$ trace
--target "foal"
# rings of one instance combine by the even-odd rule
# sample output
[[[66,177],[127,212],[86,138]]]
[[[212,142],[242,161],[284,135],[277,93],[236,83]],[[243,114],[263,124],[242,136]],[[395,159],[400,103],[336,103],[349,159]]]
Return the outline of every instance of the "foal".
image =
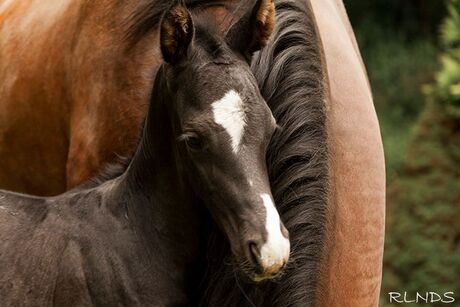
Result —
[[[96,185],[82,187],[56,197],[42,198],[0,191],[0,301],[6,305],[87,305],[110,306],[157,305],[164,306],[191,304],[194,289],[190,285],[197,284],[200,276],[195,273],[204,253],[201,248],[206,239],[205,219],[207,210],[228,238],[237,267],[249,278],[256,281],[272,278],[280,272],[288,259],[290,248],[287,232],[280,220],[272,199],[265,161],[265,152],[276,124],[270,110],[261,96],[248,64],[251,54],[266,43],[273,26],[274,10],[272,1],[258,0],[253,9],[232,25],[224,37],[200,15],[192,16],[181,2],[176,2],[166,11],[161,24],[160,44],[165,61],[156,74],[150,106],[138,148],[125,172],[118,177]]]

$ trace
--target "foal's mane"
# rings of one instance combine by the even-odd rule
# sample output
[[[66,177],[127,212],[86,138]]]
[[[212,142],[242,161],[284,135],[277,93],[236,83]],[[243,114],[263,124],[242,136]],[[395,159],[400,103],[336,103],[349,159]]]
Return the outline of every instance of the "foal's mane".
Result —
[[[285,0],[275,0],[277,15],[276,29],[268,46],[253,57],[252,68],[262,93],[281,127],[273,137],[267,156],[272,191],[282,220],[290,233],[291,249],[290,261],[285,274],[279,280],[257,285],[240,282],[231,265],[229,246],[217,229],[212,236],[208,250],[208,269],[204,287],[203,304],[211,306],[313,306],[316,300],[316,290],[320,281],[320,263],[325,245],[326,219],[328,215],[327,201],[328,183],[328,168],[325,100],[326,94],[325,81],[320,44],[311,7],[303,1]]]

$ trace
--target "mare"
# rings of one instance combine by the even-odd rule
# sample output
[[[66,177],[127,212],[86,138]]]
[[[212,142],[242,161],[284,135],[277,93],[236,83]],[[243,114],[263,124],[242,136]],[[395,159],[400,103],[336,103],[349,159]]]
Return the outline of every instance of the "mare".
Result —
[[[54,197],[37,197],[0,190],[0,298],[4,305],[145,306],[186,306],[197,304],[197,289],[193,287],[201,277],[207,231],[203,211],[208,212],[227,236],[234,258],[234,266],[247,278],[256,282],[276,277],[288,260],[290,248],[288,233],[277,212],[270,189],[265,157],[269,142],[277,126],[271,111],[261,95],[248,62],[252,52],[261,48],[266,43],[273,26],[274,8],[261,1],[230,28],[223,38],[206,15],[192,15],[181,2],[177,0],[165,11],[160,27],[160,45],[166,63],[161,65],[155,77],[148,113],[138,147],[125,171],[115,178],[95,181]]]
[[[382,145],[366,72],[342,0],[275,0],[277,19],[274,34],[265,49],[253,57],[252,68],[262,93],[281,128],[275,132],[267,153],[269,177],[276,204],[286,227],[290,231],[291,251],[290,260],[283,276],[275,282],[248,284],[236,278],[230,266],[222,267],[222,262],[213,259],[226,259],[231,253],[217,230],[207,247],[209,263],[202,287],[204,303],[226,305],[377,306],[381,277],[384,229],[385,179]],[[129,156],[134,148],[146,113],[154,73],[161,61],[158,22],[169,0],[84,1],[62,0],[58,3],[53,0],[0,0],[0,187],[41,195],[53,195],[86,181],[107,163],[113,163],[120,156]],[[206,11],[224,32],[238,0],[185,0],[190,9]]]

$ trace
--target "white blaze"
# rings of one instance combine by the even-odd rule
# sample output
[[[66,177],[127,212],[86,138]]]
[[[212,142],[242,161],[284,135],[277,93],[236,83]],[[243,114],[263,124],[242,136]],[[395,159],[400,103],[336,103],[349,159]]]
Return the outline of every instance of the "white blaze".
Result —
[[[262,264],[265,268],[269,268],[273,266],[280,266],[289,259],[290,245],[289,239],[288,239],[282,235],[280,226],[281,226],[280,218],[271,196],[268,194],[264,193],[260,195],[266,210],[266,222],[267,240],[261,249],[261,256]]]
[[[233,90],[228,91],[223,98],[217,101],[212,104],[214,119],[215,122],[223,127],[230,136],[232,144],[233,153],[237,153],[243,136],[246,118],[244,110],[243,102],[239,94]]]

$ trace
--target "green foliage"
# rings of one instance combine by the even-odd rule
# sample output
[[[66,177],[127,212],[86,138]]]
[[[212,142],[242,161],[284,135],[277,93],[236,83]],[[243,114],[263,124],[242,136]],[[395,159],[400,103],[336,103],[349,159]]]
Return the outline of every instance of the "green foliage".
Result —
[[[432,81],[434,73],[437,67],[436,54],[437,48],[431,40],[419,38],[410,42],[375,23],[367,23],[366,28],[356,28],[356,34],[369,76],[373,92],[375,105],[379,116],[387,164],[387,172],[392,176],[401,169],[403,162],[403,156],[406,149],[410,134],[410,129],[424,104],[424,97],[421,91],[422,85]]]
[[[449,17],[444,21],[441,27],[441,36],[442,42],[446,50],[441,56],[441,60],[442,68],[436,77],[436,82],[434,85],[427,87],[426,91],[429,96],[436,101],[440,101],[446,104],[447,111],[453,116],[460,119],[460,2],[451,0],[447,2],[448,4]]]
[[[373,90],[376,108],[379,116],[386,155],[388,179],[386,246],[384,260],[384,274],[381,306],[388,306],[388,291],[408,292],[412,293],[430,291],[442,293],[453,290],[460,301],[460,106],[460,2],[456,0],[437,1],[427,0],[408,1],[394,0],[344,0],[354,26]],[[439,47],[433,41],[434,34],[440,34],[442,53],[437,57]],[[441,18],[447,11],[450,15],[442,23],[441,29],[437,31]],[[422,85],[431,83],[422,90]]]
[[[441,293],[448,291],[460,292],[460,285],[458,281],[460,274],[460,188],[460,127],[458,122],[449,115],[444,107],[436,103],[429,103],[419,119],[405,159],[404,173],[388,188],[388,214],[383,293],[398,290],[414,292],[433,291]]]
[[[445,47],[449,48],[454,51],[458,55],[458,49],[455,51],[456,48],[460,47],[460,12],[458,9],[458,5],[459,5],[458,1],[452,0],[447,1],[447,6],[449,18],[445,19],[441,27],[441,38],[443,43]]]
[[[423,107],[424,98],[421,92],[421,85],[432,81],[433,73],[437,67],[436,54],[437,49],[431,41],[426,39],[419,39],[409,42],[399,37],[373,26],[373,30],[365,30],[364,34],[360,31],[357,32],[362,54],[366,61],[366,65],[373,90],[374,99],[379,113],[384,112],[389,115],[398,119],[409,117],[415,118]]]
[[[441,67],[433,84],[429,86],[425,92],[427,103],[415,126],[404,161],[403,173],[388,187],[388,202],[386,249],[384,261],[384,272],[383,293],[390,291],[406,291],[415,292],[434,291],[440,293],[452,291],[460,295],[460,119],[459,103],[460,71],[460,2],[448,0],[449,16],[441,27],[441,39],[446,49],[441,56]]]
[[[355,27],[366,29],[377,21],[382,29],[390,33],[396,34],[409,41],[415,38],[424,38],[427,36],[435,36],[440,20],[445,14],[445,8],[442,1],[438,0],[344,0],[349,15]]]

